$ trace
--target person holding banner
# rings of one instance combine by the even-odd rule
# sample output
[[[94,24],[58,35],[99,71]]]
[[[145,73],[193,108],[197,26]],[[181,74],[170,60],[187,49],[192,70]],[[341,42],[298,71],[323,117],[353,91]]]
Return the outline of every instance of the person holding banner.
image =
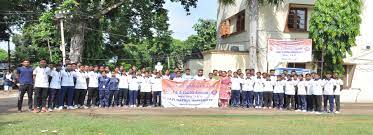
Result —
[[[226,108],[224,107],[228,107],[229,102],[230,98],[230,93],[231,93],[230,89],[231,81],[230,77],[227,76],[227,72],[223,71],[222,74],[220,81],[221,79],[221,88],[219,94],[220,106]]]
[[[203,69],[199,69],[198,72],[198,74],[194,77],[192,78],[195,80],[206,80],[206,77],[203,76]]]

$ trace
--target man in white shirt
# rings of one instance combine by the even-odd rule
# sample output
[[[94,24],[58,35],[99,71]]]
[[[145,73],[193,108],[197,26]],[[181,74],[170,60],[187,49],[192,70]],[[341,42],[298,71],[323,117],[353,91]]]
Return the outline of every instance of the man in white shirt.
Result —
[[[185,80],[182,76],[181,78],[181,71],[177,71],[175,77],[174,76],[173,81],[178,82],[183,82]]]
[[[306,88],[307,92],[306,94],[307,110],[308,112],[312,112],[314,110],[313,105],[314,107],[313,100],[312,89],[313,89],[311,84],[311,80],[313,80],[313,77],[312,79],[311,74],[306,74],[306,78],[305,80],[306,84]]]
[[[62,78],[61,81],[61,89],[59,97],[59,110],[62,110],[64,105],[65,96],[67,95],[67,104],[68,108],[66,109],[75,109],[73,106],[74,85],[74,72],[72,66],[72,64],[67,64],[66,67],[66,69],[61,71]]]
[[[122,107],[123,106],[128,106],[129,102],[128,97],[129,90],[129,86],[128,81],[130,76],[126,74],[125,68],[124,70],[123,68],[122,73],[119,77],[119,84],[118,86],[120,94],[119,97],[119,101]]]
[[[86,102],[87,107],[97,107],[98,91],[98,79],[100,75],[100,73],[98,71],[99,66],[95,66],[92,71],[88,72],[88,93],[87,104]]]
[[[193,77],[190,73],[190,69],[185,69],[185,74],[181,77],[185,80],[188,81],[189,80],[193,80]]]
[[[262,76],[261,72],[257,72],[254,80],[254,96],[255,104],[255,108],[262,108],[263,102],[263,90],[264,90],[263,86],[265,79],[262,78]]]
[[[241,85],[243,80],[239,77],[237,72],[235,72],[234,71],[233,76],[231,79],[232,84],[231,85],[231,106],[234,107],[238,107],[240,103],[240,95]]]
[[[320,75],[316,73],[314,74],[314,78],[310,83],[312,90],[311,89],[313,97],[314,109],[318,115],[319,114],[321,113],[322,98],[323,90],[322,91],[324,84],[323,80],[320,79]]]
[[[57,64],[56,63],[54,71],[52,70],[50,75],[51,79],[49,92],[48,101],[48,111],[53,111],[53,109],[58,107],[58,97],[56,97],[60,94],[58,94],[61,88],[61,65]]]
[[[309,81],[305,81],[305,80],[302,75],[299,75],[298,80],[299,80],[297,86],[298,90],[297,88],[298,104],[298,111],[306,112],[307,110],[307,104],[306,100],[307,88],[306,90],[307,82]]]
[[[330,77],[332,77],[331,73],[327,72],[329,73],[326,73],[326,79],[324,79],[324,93],[323,91],[324,99],[323,97],[324,101],[324,112],[333,113],[334,111],[334,92],[336,87],[336,83],[334,79],[332,78]],[[329,104],[329,111],[327,108],[328,102]]]
[[[251,74],[250,73],[246,73],[246,78],[244,78],[242,88],[242,93],[243,101],[242,106],[248,108],[253,107],[253,95],[254,95],[253,91],[254,87],[253,89],[254,82],[251,77]]]
[[[266,73],[264,75],[265,77],[263,93],[263,97],[264,103],[263,101],[263,106],[268,109],[272,109],[273,103],[272,105],[273,97],[274,80],[270,79],[272,78],[273,78],[273,77]]]
[[[162,73],[158,72],[156,73],[156,77],[152,78],[151,83],[153,95],[153,101],[154,107],[160,107],[161,105],[161,100],[162,84],[162,79],[161,74]]]
[[[144,75],[141,79],[140,93],[141,105],[138,106],[141,106],[142,104],[142,107],[148,107],[150,104],[150,100],[152,99],[151,96],[151,79],[150,75],[151,76],[148,71],[145,71]]]
[[[284,89],[286,81],[282,80],[283,79],[281,75],[278,75],[276,80],[274,84],[274,89],[273,93],[274,97],[273,101],[274,103],[274,107],[278,109],[278,110],[282,110],[282,109],[284,106]]]
[[[294,110],[295,108],[295,87],[297,84],[297,77],[292,75],[291,74],[288,78],[288,79],[285,84],[285,94],[286,96],[285,100],[286,104],[286,108],[289,110]]]
[[[336,112],[337,114],[340,113],[340,94],[343,87],[343,80],[338,77],[340,76],[336,73],[334,73],[333,77],[336,83],[336,87],[334,91],[334,95],[336,108],[335,114]]]
[[[192,79],[197,80],[206,80],[206,78],[207,77],[203,76],[203,69],[199,69],[197,75]]]
[[[79,71],[75,72],[74,76],[76,79],[75,87],[75,91],[74,100],[75,108],[79,108],[83,107],[87,90],[87,79],[88,77],[85,71],[85,66],[81,65],[79,67]]]
[[[49,82],[50,69],[51,68],[47,67],[46,68],[47,62],[45,59],[41,59],[39,62],[39,66],[33,71],[33,77],[35,81],[34,99],[34,108],[33,112],[37,113],[38,111],[39,113],[41,108],[41,112],[45,112],[47,111],[46,106],[46,102],[48,94]]]

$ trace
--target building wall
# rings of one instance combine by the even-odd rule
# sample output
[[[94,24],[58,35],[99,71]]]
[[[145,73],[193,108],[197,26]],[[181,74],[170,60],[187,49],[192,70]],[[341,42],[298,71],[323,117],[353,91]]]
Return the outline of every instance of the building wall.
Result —
[[[191,74],[194,75],[196,75],[199,69],[203,69],[204,65],[203,66],[204,62],[203,59],[189,59],[185,64],[185,68],[183,69],[189,68],[191,70]]]
[[[203,68],[205,72],[203,72],[207,75],[210,72],[215,69],[218,70],[222,70],[226,71],[230,70],[234,71],[238,69],[246,70],[249,66],[249,53],[245,52],[240,52],[220,51],[207,51],[209,52],[204,52],[204,57],[203,62],[204,60],[204,66]]]

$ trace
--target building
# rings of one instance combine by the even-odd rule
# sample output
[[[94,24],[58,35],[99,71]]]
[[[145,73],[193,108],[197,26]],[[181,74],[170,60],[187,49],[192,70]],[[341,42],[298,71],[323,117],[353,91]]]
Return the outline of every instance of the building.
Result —
[[[270,69],[288,67],[292,67],[312,69],[316,69],[317,65],[310,62],[292,63],[271,61],[272,58],[267,58],[268,39],[283,39],[296,40],[309,38],[309,21],[314,8],[314,4],[315,0],[285,0],[282,4],[275,6],[258,6],[258,8],[253,8],[252,5],[257,5],[254,3],[248,4],[246,0],[236,0],[236,4],[227,6],[219,4],[217,19],[218,39],[217,48],[203,53],[203,70],[210,71],[214,69],[223,70],[229,70],[253,68],[257,71],[268,72]],[[373,14],[373,8],[366,7],[373,7],[373,1],[369,0],[363,0],[364,6],[362,13],[361,35],[357,39],[357,46],[353,48],[353,56],[350,56],[345,59],[344,89],[346,89],[342,95],[342,100],[346,102],[373,102],[373,91],[369,87],[369,81],[373,79],[373,51],[371,47],[373,44],[373,35],[370,24],[373,24],[373,18],[368,16]]]

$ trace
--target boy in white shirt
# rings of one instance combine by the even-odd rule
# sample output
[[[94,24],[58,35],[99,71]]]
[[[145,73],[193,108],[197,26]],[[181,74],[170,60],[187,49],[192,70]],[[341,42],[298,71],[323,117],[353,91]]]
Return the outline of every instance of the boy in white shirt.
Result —
[[[161,73],[159,72],[157,72],[155,77],[151,80],[153,96],[153,101],[154,107],[160,107],[161,105],[161,101],[162,85],[162,80]]]
[[[343,80],[339,78],[339,77],[337,73],[334,73],[333,77],[336,83],[336,87],[334,92],[334,96],[335,100],[336,109],[335,113],[338,113],[336,114],[340,113],[340,94],[343,87]]]
[[[203,76],[203,70],[201,69],[199,69],[197,75],[192,79],[197,80],[206,80],[206,77]]]
[[[61,89],[59,97],[59,110],[62,110],[64,105],[65,97],[67,94],[67,103],[68,109],[75,109],[73,106],[74,87],[74,72],[72,66],[72,64],[68,63],[66,66],[65,70],[62,70],[61,73],[62,78],[61,81]]]
[[[48,94],[49,82],[49,78],[50,72],[51,72],[49,67],[45,67],[47,66],[47,62],[45,59],[41,59],[38,67],[34,69],[33,73],[33,77],[35,81],[34,88],[35,86],[34,93],[34,108],[33,112],[36,113],[42,111],[40,112],[45,112],[47,111],[46,106],[46,102]]]
[[[335,112],[334,111],[334,92],[336,87],[336,83],[334,79],[332,78],[330,77],[332,77],[331,73],[327,72],[329,73],[326,73],[326,79],[324,79],[324,93],[323,91],[324,99],[324,112],[331,113]],[[329,111],[327,108],[328,102],[329,104]]]
[[[129,80],[128,79],[129,87],[129,106],[132,107],[136,107],[136,105],[139,87],[140,82],[140,78],[138,78],[142,76],[137,76],[135,71],[131,76]]]
[[[294,110],[295,108],[295,86],[297,85],[297,81],[295,77],[294,79],[294,76],[289,76],[288,79],[285,84],[285,91],[286,99],[285,97],[286,107],[289,111],[290,109]]]
[[[312,112],[314,110],[313,105],[314,107],[313,100],[312,89],[313,89],[311,84],[311,80],[313,80],[313,77],[312,79],[311,74],[306,74],[305,85],[306,83],[306,91],[307,89],[306,95],[307,111],[310,112]]]
[[[274,89],[273,93],[274,95],[274,99],[273,101],[275,105],[274,107],[280,110],[282,110],[282,109],[284,105],[284,93],[285,81],[282,80],[282,76],[278,74],[277,79],[274,84]]]
[[[178,71],[177,70],[176,75],[173,79],[173,81],[178,82],[183,82],[185,80],[182,76],[181,78],[181,71]]]
[[[232,84],[231,85],[231,106],[234,107],[238,107],[239,105],[241,85],[242,83],[242,79],[238,77],[238,75],[236,71],[235,73],[234,71],[233,76],[231,79]]]
[[[58,107],[58,94],[61,88],[61,66],[58,64],[55,65],[55,70],[52,70],[50,75],[51,79],[48,99],[48,111],[53,111],[53,109]]]
[[[140,94],[140,98],[142,103],[139,104],[142,104],[138,106],[147,107],[150,105],[151,98],[152,100],[151,95],[151,76],[148,71],[145,71],[145,73],[143,77],[141,79]]]
[[[251,77],[252,77],[250,73],[246,73],[246,77],[243,81],[242,89],[242,93],[243,101],[242,106],[247,108],[254,107],[253,103],[254,103],[253,99],[254,97],[254,92],[253,94],[254,87],[253,89],[254,81]]]
[[[98,92],[98,79],[100,75],[98,71],[99,66],[95,66],[92,71],[88,72],[88,96],[86,105],[89,107],[95,107],[97,106]]]
[[[128,106],[129,102],[128,97],[129,90],[128,89],[129,85],[128,83],[129,77],[124,69],[123,69],[122,73],[119,77],[119,84],[118,88],[119,86],[120,95],[119,100],[121,104],[121,106]]]
[[[298,99],[298,111],[307,112],[307,104],[306,100],[307,90],[307,85],[308,81],[305,81],[302,75],[299,75],[298,80],[299,78],[299,81],[297,85],[298,89],[297,93]]]
[[[314,78],[315,79],[311,80],[310,84],[312,89],[313,101],[313,103],[314,107],[313,107],[317,114],[320,114],[321,112],[322,97],[323,93],[323,88],[324,84],[323,80],[320,79],[320,75],[316,73],[314,74]]]
[[[263,87],[265,79],[262,78],[262,76],[261,72],[257,72],[254,80],[254,91],[255,108],[262,108],[263,102],[263,95],[264,87]]]
[[[79,108],[83,107],[85,99],[85,98],[87,91],[87,80],[88,76],[85,71],[85,66],[81,65],[79,67],[79,71],[75,72],[74,77],[76,78],[75,89],[74,102],[75,106],[73,107],[78,108]]]
[[[193,77],[190,73],[190,69],[185,69],[185,74],[181,77],[185,80],[193,80]]]
[[[272,101],[274,85],[274,80],[270,79],[272,78],[274,78],[266,73],[264,73],[263,78],[265,78],[264,84],[263,95],[264,104],[264,108],[271,109],[272,107]]]

